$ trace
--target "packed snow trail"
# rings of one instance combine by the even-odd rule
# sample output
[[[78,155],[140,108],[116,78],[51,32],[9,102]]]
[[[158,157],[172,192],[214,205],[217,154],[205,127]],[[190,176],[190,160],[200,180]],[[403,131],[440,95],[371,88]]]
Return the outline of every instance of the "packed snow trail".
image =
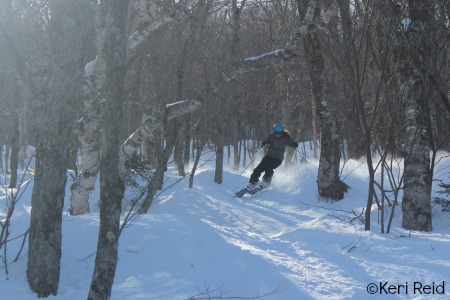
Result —
[[[312,162],[289,169],[277,168],[271,187],[254,196],[236,199],[233,193],[248,182],[247,174],[241,176],[230,170],[225,170],[223,185],[213,183],[214,168],[205,166],[198,170],[192,189],[188,188],[188,178],[172,186],[179,178],[171,168],[166,174],[165,189],[154,201],[147,215],[141,215],[124,230],[119,242],[119,259],[111,299],[145,299],[178,300],[220,297],[250,298],[265,295],[262,299],[275,300],[324,299],[448,299],[450,295],[450,253],[447,248],[450,243],[450,217],[435,206],[433,218],[434,231],[430,233],[410,232],[401,229],[401,209],[397,208],[390,234],[381,234],[377,208],[374,204],[372,215],[372,231],[364,231],[364,225],[357,217],[366,205],[368,174],[362,162],[347,162],[343,178],[352,188],[340,202],[329,202],[318,198],[316,184],[317,162]],[[99,216],[93,199],[92,213],[75,217],[63,214],[63,243],[61,263],[61,276],[58,293],[53,299],[77,300],[87,298],[93,271],[98,232]],[[37,298],[29,289],[26,280],[26,257],[9,266],[9,280],[0,279],[0,289],[11,298],[28,300]],[[14,233],[28,228],[32,183],[16,210]],[[445,295],[413,294],[412,287],[415,282],[429,285],[447,282]],[[409,285],[410,290],[387,295],[382,289],[384,283],[397,287]],[[438,169],[442,178],[447,179],[450,162],[448,158]],[[8,248],[11,254],[20,246],[20,240],[12,242]],[[98,185],[92,197],[98,197]],[[65,209],[71,205],[66,198]],[[70,188],[70,181],[67,187],[67,196]]]

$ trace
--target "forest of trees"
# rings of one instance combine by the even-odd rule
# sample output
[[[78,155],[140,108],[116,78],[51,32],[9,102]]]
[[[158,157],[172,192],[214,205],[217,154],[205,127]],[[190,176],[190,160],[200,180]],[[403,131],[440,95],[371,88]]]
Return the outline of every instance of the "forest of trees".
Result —
[[[364,228],[370,231],[370,212],[374,203],[384,212],[384,206],[401,204],[403,228],[412,230],[432,231],[431,187],[437,150],[450,150],[450,0],[187,0],[1,0],[0,5],[0,138],[2,169],[11,172],[10,188],[16,188],[18,172],[30,158],[26,146],[35,148],[35,166],[28,248],[27,278],[31,289],[41,297],[57,294],[61,252],[61,222],[68,168],[79,176],[71,187],[71,215],[89,213],[89,193],[100,176],[100,233],[89,299],[108,299],[111,292],[117,260],[124,192],[133,179],[130,173],[151,174],[142,197],[134,202],[132,210],[147,214],[171,157],[180,176],[195,172],[200,152],[207,148],[215,151],[216,171],[213,181],[221,185],[227,149],[233,149],[234,167],[237,171],[247,164],[239,149],[254,153],[274,122],[283,122],[295,139],[312,148],[320,163],[317,180],[318,193],[321,198],[344,201],[348,187],[340,178],[341,159],[365,157],[370,177]],[[400,179],[389,173],[396,157],[403,157],[404,173]],[[385,183],[378,182],[374,175],[381,170],[388,177]],[[186,170],[193,159],[194,170]],[[401,188],[403,197],[396,199]]]

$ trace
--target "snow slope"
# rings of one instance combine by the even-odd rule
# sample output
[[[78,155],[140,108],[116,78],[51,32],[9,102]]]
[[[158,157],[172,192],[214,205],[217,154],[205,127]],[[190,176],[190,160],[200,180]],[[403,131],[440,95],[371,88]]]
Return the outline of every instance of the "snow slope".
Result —
[[[224,182],[220,185],[213,183],[213,162],[203,165],[195,177],[194,188],[189,190],[187,177],[163,191],[153,203],[148,215],[139,216],[123,233],[120,239],[119,261],[111,299],[171,299],[252,298],[293,300],[300,299],[450,299],[450,216],[440,210],[439,206],[434,207],[433,233],[411,232],[401,229],[401,210],[398,206],[391,231],[388,235],[380,233],[379,212],[373,205],[372,231],[364,231],[364,225],[358,218],[366,204],[368,175],[363,162],[351,161],[346,163],[342,176],[351,188],[343,201],[329,202],[317,198],[316,179],[318,162],[310,158],[308,163],[296,165],[288,170],[283,166],[276,170],[271,188],[251,197],[234,198],[233,193],[247,184],[248,171],[242,175],[228,168],[224,173]],[[59,294],[50,299],[86,299],[93,271],[99,220],[98,210],[95,204],[98,194],[97,189],[92,196],[91,208],[94,212],[85,216],[73,217],[65,214],[63,218],[63,243]],[[0,282],[1,295],[8,295],[8,299],[35,299],[26,282],[26,256],[10,265],[7,277],[3,267]],[[17,209],[11,236],[22,234],[29,223],[31,183],[20,201]],[[436,177],[449,181],[450,158],[444,156],[438,164]],[[165,183],[166,188],[179,179],[173,169],[168,170]],[[9,261],[15,255],[20,242],[14,240],[8,247]],[[1,193],[1,213],[3,219],[5,195],[4,189]],[[70,204],[66,201],[66,211]]]

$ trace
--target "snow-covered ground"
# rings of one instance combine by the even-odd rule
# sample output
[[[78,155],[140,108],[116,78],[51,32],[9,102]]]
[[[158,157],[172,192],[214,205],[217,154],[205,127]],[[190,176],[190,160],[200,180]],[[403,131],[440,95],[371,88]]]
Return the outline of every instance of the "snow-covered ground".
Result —
[[[357,161],[348,161],[341,176],[351,188],[342,201],[330,202],[318,199],[316,181],[318,161],[308,158],[308,163],[298,164],[288,170],[283,166],[276,170],[273,184],[266,190],[251,197],[235,198],[233,193],[246,185],[249,171],[241,175],[230,168],[225,169],[223,183],[219,185],[213,182],[213,162],[206,163],[197,172],[193,189],[188,188],[188,177],[164,190],[154,202],[148,214],[140,216],[123,233],[120,239],[119,261],[111,299],[252,299],[260,296],[264,299],[298,300],[303,299],[450,299],[450,213],[441,212],[440,206],[433,206],[433,232],[429,233],[404,231],[401,227],[401,209],[397,207],[390,234],[381,234],[380,213],[373,205],[371,231],[364,231],[364,225],[358,217],[366,205],[368,175],[364,163]],[[98,232],[99,216],[96,201],[99,193],[97,189],[92,196],[91,205],[92,213],[74,218],[65,212],[63,218],[63,242],[60,281],[58,295],[49,299],[86,299],[93,271]],[[26,282],[26,245],[21,259],[8,267],[9,275],[5,276],[5,269],[1,268],[0,285],[1,297],[7,299],[35,299]],[[11,238],[25,232],[29,222],[32,181],[18,204],[13,221]],[[438,162],[436,178],[449,181],[450,157],[444,157]],[[12,261],[20,244],[19,239],[8,244],[8,260]],[[170,168],[166,175],[165,188],[179,179],[174,170]],[[2,220],[4,216],[5,190],[0,192]],[[67,188],[65,210],[69,208]]]

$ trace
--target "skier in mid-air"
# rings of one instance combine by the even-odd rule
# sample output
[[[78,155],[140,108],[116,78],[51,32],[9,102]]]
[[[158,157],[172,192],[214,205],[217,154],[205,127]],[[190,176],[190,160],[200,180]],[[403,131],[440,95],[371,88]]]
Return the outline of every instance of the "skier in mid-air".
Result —
[[[277,123],[273,125],[273,133],[269,134],[266,139],[262,143],[262,148],[268,146],[267,152],[261,161],[258,165],[253,171],[250,177],[249,183],[247,187],[248,190],[253,189],[256,185],[262,173],[264,172],[263,181],[258,185],[262,188],[267,187],[270,183],[272,179],[274,173],[274,169],[280,166],[284,158],[285,151],[285,147],[288,146],[296,148],[298,147],[298,143],[293,140],[288,132],[281,123]]]

